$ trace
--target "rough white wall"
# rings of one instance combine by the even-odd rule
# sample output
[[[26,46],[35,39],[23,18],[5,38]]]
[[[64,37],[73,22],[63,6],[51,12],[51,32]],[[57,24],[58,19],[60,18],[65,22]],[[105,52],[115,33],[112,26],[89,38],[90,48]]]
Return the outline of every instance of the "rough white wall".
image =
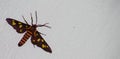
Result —
[[[120,1],[118,0],[0,0],[0,59],[120,59],[120,12]],[[48,22],[51,24],[49,24],[52,28],[53,29],[43,28],[38,28],[38,32],[39,31],[46,34],[48,36],[43,36],[47,42],[51,47],[54,53],[50,54],[37,47],[34,48],[29,39],[24,46],[20,47],[17,46],[18,43],[24,34],[20,34],[16,33],[14,29],[9,25],[7,23],[5,19],[10,17],[18,20],[23,22],[23,20],[21,16],[24,15],[29,23],[30,23],[30,13],[33,13],[33,16],[36,9],[38,12],[38,16],[39,20],[38,23],[41,24]]]

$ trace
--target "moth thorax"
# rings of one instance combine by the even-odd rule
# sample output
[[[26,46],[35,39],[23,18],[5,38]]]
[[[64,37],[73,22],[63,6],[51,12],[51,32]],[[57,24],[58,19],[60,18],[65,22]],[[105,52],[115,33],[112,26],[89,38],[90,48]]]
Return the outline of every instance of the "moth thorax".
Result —
[[[38,25],[33,25],[31,28],[31,30],[36,30],[37,26]]]

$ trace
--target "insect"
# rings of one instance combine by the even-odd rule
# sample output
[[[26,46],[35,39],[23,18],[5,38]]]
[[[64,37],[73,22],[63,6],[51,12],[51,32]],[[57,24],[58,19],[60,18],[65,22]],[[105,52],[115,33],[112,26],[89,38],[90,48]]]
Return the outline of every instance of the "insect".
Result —
[[[6,20],[10,26],[11,25],[16,31],[16,32],[21,33],[25,33],[21,40],[19,41],[18,46],[21,47],[24,43],[25,45],[25,43],[31,36],[31,42],[32,44],[42,48],[43,50],[47,52],[52,53],[52,51],[50,47],[46,42],[42,36],[40,35],[43,33],[38,32],[36,28],[39,27],[46,27],[50,28],[50,26],[45,25],[49,23],[42,24],[44,25],[38,24],[37,26],[37,11],[35,11],[36,20],[36,24],[33,24],[33,18],[31,13],[30,12],[31,18],[31,25],[29,24],[28,23],[25,19],[24,16],[22,16],[24,21],[26,22],[24,23],[11,18],[6,18]]]

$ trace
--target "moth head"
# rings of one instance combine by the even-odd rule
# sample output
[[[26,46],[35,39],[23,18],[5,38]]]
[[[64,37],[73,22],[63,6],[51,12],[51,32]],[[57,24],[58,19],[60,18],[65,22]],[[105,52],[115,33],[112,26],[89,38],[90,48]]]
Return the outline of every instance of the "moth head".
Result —
[[[35,24],[31,26],[33,27],[31,28],[36,29],[37,27],[37,25]]]

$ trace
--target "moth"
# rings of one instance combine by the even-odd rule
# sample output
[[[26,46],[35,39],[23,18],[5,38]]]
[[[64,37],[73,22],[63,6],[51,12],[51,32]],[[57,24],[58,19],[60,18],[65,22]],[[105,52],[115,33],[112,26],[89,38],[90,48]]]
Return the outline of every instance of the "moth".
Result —
[[[45,25],[49,23],[42,24],[44,25],[38,24],[37,26],[37,11],[35,11],[36,20],[36,24],[33,24],[33,18],[31,13],[30,12],[31,18],[31,25],[29,24],[28,23],[25,19],[24,16],[22,16],[24,21],[26,22],[24,23],[11,18],[6,18],[6,20],[10,26],[11,25],[16,31],[16,32],[21,33],[25,33],[21,40],[19,41],[18,46],[20,47],[25,44],[25,43],[31,36],[31,42],[32,44],[37,46],[41,48],[45,51],[51,53],[52,53],[52,51],[50,47],[46,42],[42,36],[40,35],[43,33],[38,32],[36,28],[39,27],[46,27],[50,28],[50,26]]]

